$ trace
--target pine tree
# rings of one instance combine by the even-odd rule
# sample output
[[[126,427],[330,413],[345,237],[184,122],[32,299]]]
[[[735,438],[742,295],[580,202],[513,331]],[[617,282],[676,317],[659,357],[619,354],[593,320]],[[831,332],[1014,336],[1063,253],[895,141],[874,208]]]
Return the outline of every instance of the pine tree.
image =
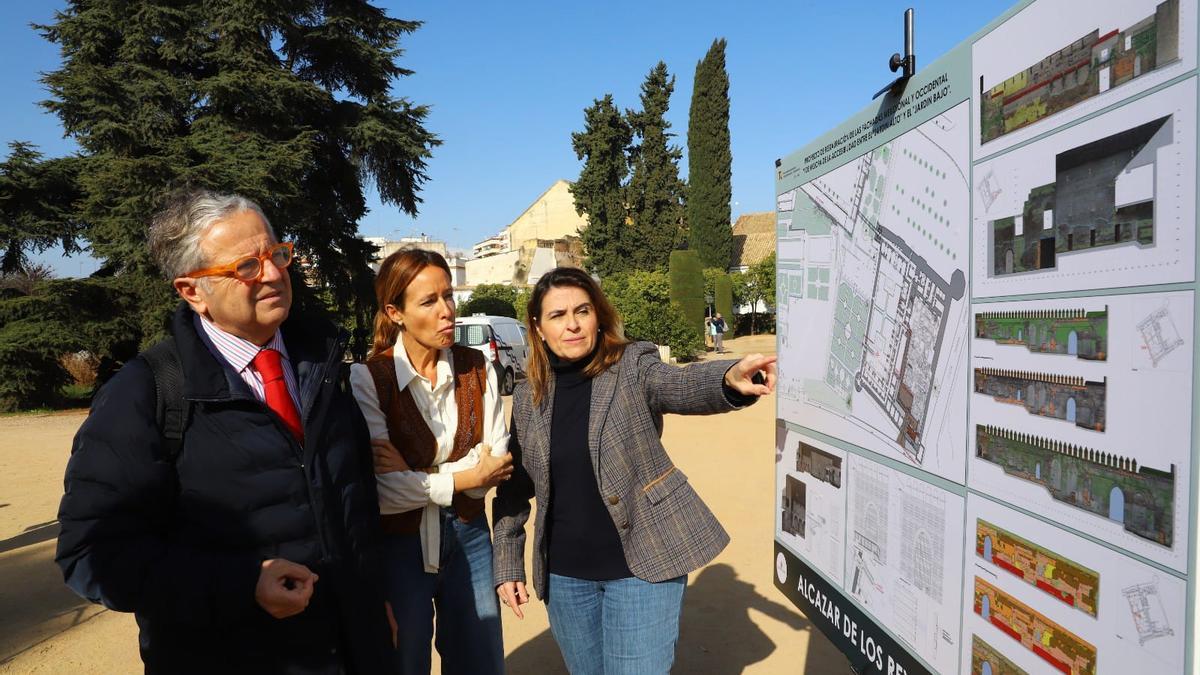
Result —
[[[588,255],[588,267],[602,277],[628,269],[629,253],[625,239],[627,211],[624,181],[628,175],[628,162],[626,154],[632,141],[632,131],[628,123],[614,104],[611,94],[607,94],[584,111],[585,131],[572,133],[572,145],[578,158],[585,161],[578,180],[570,187],[578,213],[587,217],[588,223],[580,235]]]
[[[57,244],[63,247],[66,254],[79,252],[77,238],[80,226],[73,216],[72,207],[79,195],[76,186],[77,158],[44,159],[33,145],[21,142],[10,143],[8,157],[0,163],[0,274],[18,274],[28,270],[27,252],[37,253]]]
[[[684,187],[678,173],[678,162],[682,156],[680,147],[667,144],[674,134],[668,132],[670,125],[665,118],[674,84],[674,76],[669,76],[665,63],[660,61],[650,72],[642,86],[641,111],[627,111],[627,117],[639,142],[631,151],[632,174],[628,188],[628,200],[631,222],[627,237],[637,245],[629,248],[629,260],[634,269],[661,270],[666,268],[671,251],[684,241],[682,196]]]
[[[395,79],[411,73],[397,65],[399,39],[421,24],[392,18],[364,0],[269,2],[265,0],[148,0],[134,4],[119,0],[71,0],[50,25],[38,26],[45,38],[61,46],[62,67],[43,76],[52,98],[44,103],[80,147],[76,220],[87,224],[81,235],[104,262],[101,274],[114,275],[143,295],[143,340],[158,334],[174,300],[147,257],[145,227],[171,188],[189,186],[241,193],[259,202],[279,235],[292,240],[321,291],[305,291],[299,264],[292,269],[298,299],[324,300],[343,316],[365,326],[372,298],[369,259],[374,249],[357,237],[357,223],[366,211],[364,184],[373,183],[383,201],[415,216],[430,150],[441,142],[422,126],[428,110],[389,93]]]
[[[715,39],[706,56],[697,64],[689,116],[688,135],[688,180],[686,209],[690,248],[697,251],[706,267],[728,269],[732,258],[731,201],[731,157],[729,123],[729,81],[725,66],[726,40]]]

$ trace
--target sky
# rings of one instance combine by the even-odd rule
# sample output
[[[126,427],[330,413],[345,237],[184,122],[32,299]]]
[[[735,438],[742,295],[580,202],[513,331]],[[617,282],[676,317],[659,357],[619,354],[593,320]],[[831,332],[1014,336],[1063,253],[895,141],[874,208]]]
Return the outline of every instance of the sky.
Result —
[[[424,22],[420,29],[402,39],[400,65],[416,72],[393,83],[393,94],[432,107],[425,126],[443,141],[430,161],[419,214],[413,219],[369,193],[370,212],[359,224],[363,236],[397,237],[424,234],[462,250],[502,230],[556,180],[577,178],[581,165],[571,147],[570,133],[583,129],[583,109],[610,93],[621,108],[638,108],[640,85],[660,59],[677,79],[667,118],[685,155],[679,173],[687,178],[686,129],[695,66],[717,37],[727,39],[726,66],[730,78],[733,215],[774,209],[774,163],[867,105],[873,94],[894,77],[885,64],[892,53],[902,50],[902,12],[914,7],[917,65],[928,64],[1005,12],[1016,0],[810,1],[733,3],[704,0],[510,3],[420,0],[405,3],[377,2],[390,16]],[[60,2],[0,3],[0,87],[6,99],[0,110],[0,153],[14,140],[34,142],[46,156],[62,156],[76,149],[55,118],[37,104],[48,96],[38,77],[61,63],[58,48],[41,37],[29,24],[51,22]],[[92,272],[97,264],[85,254],[68,258],[53,249],[35,257],[66,277]]]

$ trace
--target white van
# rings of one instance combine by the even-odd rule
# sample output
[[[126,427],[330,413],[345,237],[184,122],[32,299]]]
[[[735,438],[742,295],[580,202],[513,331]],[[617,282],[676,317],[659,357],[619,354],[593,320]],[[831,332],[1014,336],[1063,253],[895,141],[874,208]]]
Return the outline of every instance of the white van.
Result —
[[[478,314],[468,317],[456,318],[455,341],[459,345],[471,347],[483,352],[488,361],[495,366],[502,395],[511,395],[518,376],[524,377],[528,355],[529,343],[526,327],[514,318]]]

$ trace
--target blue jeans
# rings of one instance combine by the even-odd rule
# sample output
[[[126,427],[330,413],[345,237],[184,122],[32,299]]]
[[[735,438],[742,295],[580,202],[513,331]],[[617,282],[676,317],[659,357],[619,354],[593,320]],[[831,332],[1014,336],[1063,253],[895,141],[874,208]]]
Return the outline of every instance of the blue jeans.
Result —
[[[443,674],[483,675],[504,673],[504,658],[498,598],[493,586],[491,538],[486,518],[483,514],[465,524],[450,509],[442,508],[440,568],[436,574],[424,572],[419,535],[385,535],[383,547],[387,597],[398,625],[396,657],[396,672],[405,675],[428,675],[431,670],[431,639],[441,656]]]
[[[608,581],[593,581],[550,574],[547,606],[551,628],[571,675],[659,675],[670,672],[673,662],[686,579],[685,575],[657,584],[632,577]]]

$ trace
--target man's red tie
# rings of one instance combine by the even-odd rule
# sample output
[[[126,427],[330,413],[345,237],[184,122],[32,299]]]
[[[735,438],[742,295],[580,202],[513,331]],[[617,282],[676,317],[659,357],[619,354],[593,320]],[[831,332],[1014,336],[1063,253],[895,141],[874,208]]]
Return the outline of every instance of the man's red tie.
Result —
[[[261,349],[253,360],[253,366],[262,377],[266,405],[277,414],[299,442],[303,443],[303,430],[296,406],[288,390],[284,377],[280,353],[272,349]]]

